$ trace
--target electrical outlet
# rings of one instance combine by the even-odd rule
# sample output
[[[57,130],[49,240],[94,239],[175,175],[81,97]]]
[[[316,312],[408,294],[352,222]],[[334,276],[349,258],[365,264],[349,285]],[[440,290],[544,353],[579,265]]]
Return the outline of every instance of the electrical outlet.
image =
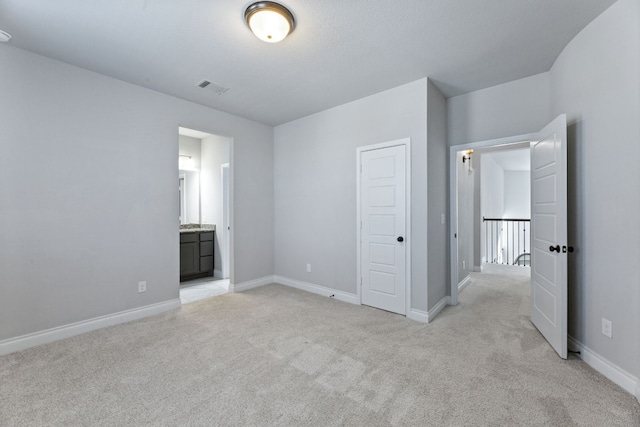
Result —
[[[602,334],[610,338],[612,338],[612,323],[609,319],[602,318]]]
[[[307,264],[306,266],[306,270],[309,274],[311,271],[311,264]]]
[[[441,215],[441,224],[445,224],[445,215],[443,212]]]
[[[138,282],[138,292],[141,293],[146,292],[146,290],[147,282],[145,281],[140,281],[142,282]]]
[[[466,267],[466,262],[464,259],[462,262],[462,268],[465,269]]]

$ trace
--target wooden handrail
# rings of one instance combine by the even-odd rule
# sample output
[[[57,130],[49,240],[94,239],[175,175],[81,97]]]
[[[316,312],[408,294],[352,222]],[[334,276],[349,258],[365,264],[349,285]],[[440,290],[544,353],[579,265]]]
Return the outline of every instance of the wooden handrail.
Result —
[[[487,218],[483,217],[483,221],[519,221],[530,222],[530,219],[522,219],[504,218]]]

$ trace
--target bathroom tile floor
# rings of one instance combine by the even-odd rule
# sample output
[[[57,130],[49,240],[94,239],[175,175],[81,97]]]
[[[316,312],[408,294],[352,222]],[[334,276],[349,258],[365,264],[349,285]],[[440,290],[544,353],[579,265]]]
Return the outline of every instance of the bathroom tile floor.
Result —
[[[230,283],[229,279],[221,279],[210,277],[190,281],[182,282],[180,288],[180,297],[182,304],[185,304],[203,299],[212,297],[223,294],[228,292],[229,284]]]

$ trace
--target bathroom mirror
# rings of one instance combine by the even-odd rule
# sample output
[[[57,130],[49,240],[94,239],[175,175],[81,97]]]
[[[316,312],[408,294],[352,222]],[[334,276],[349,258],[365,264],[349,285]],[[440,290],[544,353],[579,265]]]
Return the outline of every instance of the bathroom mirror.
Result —
[[[179,170],[178,184],[179,190],[180,207],[179,212],[180,224],[200,224],[200,175],[198,171],[184,170]]]

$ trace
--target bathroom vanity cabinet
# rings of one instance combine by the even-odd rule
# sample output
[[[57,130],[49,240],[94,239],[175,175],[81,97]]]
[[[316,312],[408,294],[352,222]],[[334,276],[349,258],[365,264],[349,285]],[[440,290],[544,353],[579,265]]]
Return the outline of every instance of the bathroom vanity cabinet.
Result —
[[[213,276],[214,264],[214,235],[215,231],[188,231],[180,233],[180,281],[189,280],[209,276]]]

